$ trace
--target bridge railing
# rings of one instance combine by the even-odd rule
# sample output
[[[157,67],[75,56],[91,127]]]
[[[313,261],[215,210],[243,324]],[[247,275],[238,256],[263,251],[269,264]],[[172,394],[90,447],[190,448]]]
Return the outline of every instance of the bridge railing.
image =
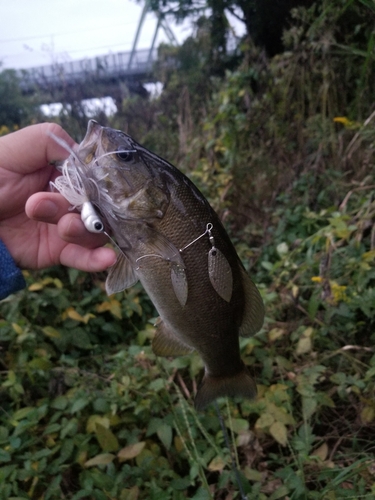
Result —
[[[66,84],[73,84],[90,79],[102,81],[113,79],[143,77],[152,72],[152,66],[157,57],[157,49],[144,49],[135,51],[132,56],[132,51],[115,53],[96,57],[41,66],[17,71],[19,77],[21,82],[21,88],[26,91],[36,86],[45,89]]]

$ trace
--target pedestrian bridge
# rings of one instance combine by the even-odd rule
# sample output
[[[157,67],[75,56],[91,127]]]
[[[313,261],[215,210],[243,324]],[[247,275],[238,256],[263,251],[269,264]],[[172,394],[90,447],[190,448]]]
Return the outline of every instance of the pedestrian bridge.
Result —
[[[104,96],[113,93],[114,87],[118,87],[120,82],[125,82],[131,90],[142,89],[141,82],[152,82],[156,79],[152,76],[153,64],[157,58],[157,49],[140,49],[126,52],[122,52],[78,60],[41,66],[17,71],[23,94],[32,94],[36,93],[43,94],[44,99],[49,96],[48,100],[52,102],[60,99],[63,93],[68,100],[72,90],[75,89],[74,94],[78,93],[81,99]]]

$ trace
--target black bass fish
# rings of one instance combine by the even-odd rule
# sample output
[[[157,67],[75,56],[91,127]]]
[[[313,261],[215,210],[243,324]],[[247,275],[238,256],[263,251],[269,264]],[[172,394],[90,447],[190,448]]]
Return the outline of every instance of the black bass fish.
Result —
[[[195,406],[200,411],[219,396],[239,396],[253,398],[256,394],[256,385],[240,357],[239,335],[247,337],[257,332],[263,324],[264,306],[258,290],[247,274],[231,242],[216,213],[193,183],[173,165],[144,148],[123,132],[102,126],[91,119],[84,140],[65,162],[62,168],[63,175],[57,178],[54,185],[75,207],[81,210],[81,217],[87,229],[93,232],[111,232],[120,250],[116,264],[110,268],[106,283],[107,294],[123,291],[140,280],[160,315],[152,345],[154,353],[161,356],[178,356],[197,350],[205,364],[205,374],[195,398]]]

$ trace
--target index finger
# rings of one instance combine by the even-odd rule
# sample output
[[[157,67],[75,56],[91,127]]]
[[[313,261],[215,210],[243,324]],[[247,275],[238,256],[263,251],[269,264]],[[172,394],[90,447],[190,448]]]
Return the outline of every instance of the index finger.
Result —
[[[73,139],[57,124],[53,123],[43,123],[32,125],[25,128],[2,137],[0,141],[1,161],[1,166],[5,169],[24,175],[34,172],[49,165],[54,162],[64,160],[69,154],[67,150],[61,145],[56,142],[49,134],[53,134],[65,142],[68,146],[73,147],[75,143]]]

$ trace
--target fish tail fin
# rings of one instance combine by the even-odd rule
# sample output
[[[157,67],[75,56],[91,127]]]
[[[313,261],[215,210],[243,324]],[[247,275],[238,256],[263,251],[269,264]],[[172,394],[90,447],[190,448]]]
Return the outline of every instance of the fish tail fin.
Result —
[[[195,398],[195,408],[199,411],[203,410],[206,406],[215,400],[216,398],[225,396],[232,397],[239,396],[252,399],[256,396],[257,392],[256,384],[244,364],[243,369],[238,373],[234,375],[225,377],[215,377],[206,373],[202,381]]]

